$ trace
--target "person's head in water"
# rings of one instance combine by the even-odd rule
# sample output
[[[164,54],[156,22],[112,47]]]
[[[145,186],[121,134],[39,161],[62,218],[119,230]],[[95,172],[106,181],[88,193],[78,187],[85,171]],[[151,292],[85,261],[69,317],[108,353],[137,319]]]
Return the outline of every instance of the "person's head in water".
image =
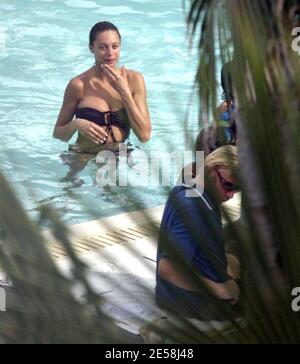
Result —
[[[100,65],[103,64],[107,64],[115,68],[119,58],[120,52],[121,40],[121,36],[119,31],[117,27],[113,24],[106,21],[95,23],[95,25],[92,28],[89,35],[89,47],[95,58],[96,64]]]

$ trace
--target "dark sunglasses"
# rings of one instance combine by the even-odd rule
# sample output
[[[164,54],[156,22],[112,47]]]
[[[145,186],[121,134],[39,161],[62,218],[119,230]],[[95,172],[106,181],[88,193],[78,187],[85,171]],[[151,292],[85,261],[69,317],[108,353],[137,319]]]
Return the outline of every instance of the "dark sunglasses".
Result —
[[[223,189],[229,192],[236,192],[240,191],[240,187],[228,181],[219,173],[218,169],[216,169],[216,172],[218,176],[220,183]]]

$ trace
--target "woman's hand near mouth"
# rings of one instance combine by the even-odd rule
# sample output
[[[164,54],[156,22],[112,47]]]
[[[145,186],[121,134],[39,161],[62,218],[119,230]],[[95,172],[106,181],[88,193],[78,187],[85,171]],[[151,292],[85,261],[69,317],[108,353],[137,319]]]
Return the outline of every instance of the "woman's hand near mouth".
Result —
[[[127,74],[124,65],[121,69],[120,73],[108,64],[103,64],[102,69],[108,80],[120,95],[121,97],[125,97],[129,94],[131,94],[128,81]]]

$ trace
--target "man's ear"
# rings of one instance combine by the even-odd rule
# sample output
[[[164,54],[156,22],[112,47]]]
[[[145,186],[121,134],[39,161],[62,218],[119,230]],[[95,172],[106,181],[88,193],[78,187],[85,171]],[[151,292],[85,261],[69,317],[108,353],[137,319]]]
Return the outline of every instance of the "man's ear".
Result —
[[[91,53],[95,53],[93,51],[93,47],[90,43],[89,45],[89,49]]]

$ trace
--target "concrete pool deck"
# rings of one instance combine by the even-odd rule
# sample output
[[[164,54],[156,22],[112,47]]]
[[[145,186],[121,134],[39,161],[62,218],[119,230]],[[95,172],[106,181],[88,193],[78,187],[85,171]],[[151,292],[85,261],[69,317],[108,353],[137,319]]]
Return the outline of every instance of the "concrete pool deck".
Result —
[[[103,248],[114,246],[120,246],[123,244],[132,243],[149,239],[155,241],[157,238],[157,233],[163,213],[164,205],[160,205],[155,207],[124,213],[109,217],[94,220],[87,222],[72,225],[68,227],[70,240],[75,252],[79,255],[85,254]],[[59,259],[68,256],[64,250],[49,231],[45,231],[44,235],[47,242],[49,250],[54,257]],[[234,198],[224,204],[223,205],[231,220],[236,220],[240,215],[240,195],[236,194]],[[223,216],[223,223],[227,222]]]
[[[77,254],[83,255],[89,252],[94,252],[102,248],[106,248],[114,246],[120,247],[126,244],[146,240],[149,238],[156,238],[155,234],[159,226],[164,206],[164,204],[156,207],[125,213],[109,217],[69,226],[69,238],[74,249]],[[55,239],[49,231],[45,231],[44,235],[48,244],[49,251],[56,258],[63,258],[67,256],[66,252]]]
[[[69,237],[74,250],[88,267],[87,276],[89,281],[95,292],[103,297],[102,309],[113,318],[119,326],[133,333],[138,333],[141,326],[166,314],[156,306],[154,295],[156,261],[157,235],[163,211],[164,205],[121,214],[114,216],[74,225],[69,227]],[[71,271],[71,264],[65,251],[49,232],[45,232],[44,235],[48,242],[49,250],[60,268],[67,276]],[[236,220],[240,215],[240,197],[238,193],[235,198],[223,205],[232,220]],[[78,287],[75,291],[76,296],[81,297],[85,295],[82,289]]]

